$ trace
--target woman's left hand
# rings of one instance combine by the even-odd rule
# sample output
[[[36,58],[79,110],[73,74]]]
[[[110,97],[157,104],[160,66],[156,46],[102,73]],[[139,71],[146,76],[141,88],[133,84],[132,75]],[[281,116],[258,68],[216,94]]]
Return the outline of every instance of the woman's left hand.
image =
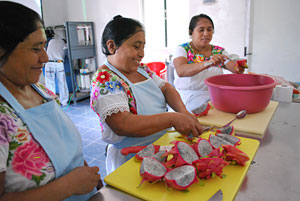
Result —
[[[238,65],[237,61],[229,61],[226,65],[226,69],[232,72],[233,73],[242,74],[244,71],[244,67],[243,67],[239,65]]]
[[[237,61],[236,64],[234,68],[234,72],[238,74],[242,74],[243,73],[245,68],[240,66],[240,65],[237,64]]]

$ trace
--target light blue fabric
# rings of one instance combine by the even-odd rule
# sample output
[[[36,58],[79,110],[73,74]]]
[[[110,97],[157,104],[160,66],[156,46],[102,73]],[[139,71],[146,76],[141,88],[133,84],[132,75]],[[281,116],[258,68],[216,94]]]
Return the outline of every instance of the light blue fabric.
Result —
[[[166,112],[166,101],[164,96],[162,92],[158,86],[154,82],[147,73],[146,71],[141,68],[138,68],[138,72],[148,79],[142,82],[137,83],[133,83],[129,80],[119,71],[106,60],[105,65],[107,66],[115,73],[119,75],[122,79],[126,81],[131,88],[134,97],[136,101],[137,111],[137,115],[148,115],[157,114],[161,113]],[[148,145],[152,143],[162,136],[167,130],[163,130],[159,132],[146,137],[126,137],[120,142],[113,145],[119,149],[126,147],[133,146],[137,146]],[[133,155],[128,155],[129,160]]]
[[[56,175],[56,179],[65,175],[75,168],[84,165],[84,162],[82,150],[82,146],[80,134],[74,124],[58,105],[55,100],[51,100],[51,101],[35,107],[25,110],[24,108],[4,86],[0,81],[0,95],[13,107],[17,114],[27,126],[35,139],[39,142],[47,154],[54,166]],[[68,201],[75,200],[86,200],[96,192],[95,188],[91,193],[79,196],[73,196],[67,199]],[[48,100],[51,98],[42,92],[34,85],[31,86],[45,99]]]

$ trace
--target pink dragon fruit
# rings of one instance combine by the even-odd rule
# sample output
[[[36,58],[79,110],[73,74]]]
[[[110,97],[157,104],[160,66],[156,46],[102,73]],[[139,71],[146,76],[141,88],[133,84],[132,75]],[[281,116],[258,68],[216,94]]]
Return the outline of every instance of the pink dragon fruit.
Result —
[[[212,148],[218,148],[222,146],[223,145],[238,145],[240,141],[240,139],[234,136],[226,134],[217,133],[216,135],[210,135],[209,140],[210,144],[214,147]]]
[[[230,143],[228,144],[235,146],[240,144],[240,139],[234,136],[222,133],[218,133],[215,135],[227,141],[228,142]]]
[[[153,158],[159,161],[160,162],[164,163],[164,161],[165,163],[167,159],[167,155],[166,157],[165,155],[167,151],[165,150],[161,150],[159,151],[153,155]]]
[[[250,159],[247,154],[243,152],[234,146],[230,145],[224,145],[223,148],[223,152],[225,160],[230,162],[232,164],[237,164],[243,166],[245,165],[245,161],[246,162]]]
[[[184,142],[180,141],[170,142],[175,144],[175,145],[171,150],[164,155],[173,155],[173,158],[165,163],[166,166],[169,167],[178,167],[187,164],[191,165],[194,161],[198,160],[199,158],[197,154],[191,146]]]
[[[135,157],[138,161],[142,161],[144,157],[148,156],[152,156],[159,151],[160,146],[151,144],[148,145],[148,146],[138,152],[135,156]]]
[[[222,133],[230,135],[233,135],[234,131],[234,126],[228,126],[218,129],[216,129],[216,133]]]
[[[209,155],[213,150],[213,149],[208,140],[200,138],[196,144],[195,142],[192,146],[196,152],[200,157],[204,157]]]
[[[194,183],[198,181],[197,178],[197,173],[195,167],[191,165],[185,165],[169,170],[166,174],[164,178],[165,181],[167,185],[175,189],[180,190],[185,190],[189,187]]]
[[[216,175],[220,177],[222,177],[222,171],[225,166],[229,164],[221,158],[202,158],[194,164],[198,172],[198,177],[201,179],[208,179]]]
[[[151,157],[144,157],[140,168],[140,174],[142,178],[142,180],[138,187],[140,187],[144,181],[148,181],[152,183],[162,180],[165,175],[167,171],[167,168],[161,163],[157,160]]]

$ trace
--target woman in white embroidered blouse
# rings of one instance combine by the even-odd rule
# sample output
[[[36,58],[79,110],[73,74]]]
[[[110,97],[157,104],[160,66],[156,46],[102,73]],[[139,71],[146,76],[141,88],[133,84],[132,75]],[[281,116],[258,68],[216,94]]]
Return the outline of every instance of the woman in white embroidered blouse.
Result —
[[[100,66],[98,70],[95,74],[92,81],[91,104],[92,109],[99,115],[102,128],[102,139],[109,143],[106,161],[106,169],[108,174],[133,156],[121,156],[120,149],[125,147],[151,144],[165,133],[166,128],[174,127],[179,132],[185,135],[193,134],[193,136],[197,136],[202,133],[202,128],[195,116],[187,111],[178,93],[172,85],[161,79],[146,66],[140,63],[144,56],[145,34],[143,27],[139,22],[133,19],[117,16],[107,24],[102,35],[102,51],[107,56],[107,60],[104,65]],[[168,104],[175,112],[166,112],[166,104]]]

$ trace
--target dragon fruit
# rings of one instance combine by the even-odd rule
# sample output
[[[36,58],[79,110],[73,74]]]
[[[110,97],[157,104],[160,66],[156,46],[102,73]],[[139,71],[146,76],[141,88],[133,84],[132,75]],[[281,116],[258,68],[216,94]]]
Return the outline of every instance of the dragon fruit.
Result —
[[[164,161],[165,163],[167,159],[167,155],[166,157],[165,155],[167,151],[165,150],[161,150],[159,151],[153,155],[153,158],[159,161],[160,162],[164,163]]]
[[[223,148],[224,159],[231,162],[231,164],[237,164],[243,166],[245,165],[245,161],[246,162],[250,159],[247,154],[243,152],[234,146],[230,145],[224,145]]]
[[[180,190],[185,190],[192,185],[192,184],[197,182],[197,174],[196,169],[194,166],[190,165],[185,165],[169,170],[166,174],[164,178],[165,181],[167,185],[175,189]]]
[[[192,110],[192,113],[198,117],[201,116],[206,116],[211,108],[212,108],[210,104],[209,103],[205,103],[203,104],[199,107],[196,108]]]
[[[218,148],[222,146],[223,145],[235,145],[239,144],[240,140],[240,139],[234,136],[233,136],[226,134],[217,133],[217,135],[210,135],[209,140],[210,144],[214,147],[212,148]]]
[[[151,157],[144,157],[144,158],[141,164],[140,170],[140,174],[142,178],[142,180],[139,186],[141,186],[144,181],[148,181],[152,183],[156,182],[162,179],[164,179],[163,178],[167,172],[167,168],[161,163],[155,159]]]
[[[232,126],[228,126],[218,129],[216,129],[216,133],[222,133],[230,135],[233,135],[234,131],[234,127]]]
[[[200,138],[198,142],[193,144],[193,147],[196,152],[200,157],[204,157],[210,154],[213,150],[212,146],[210,144],[207,140],[203,139]]]
[[[208,179],[216,175],[222,178],[222,171],[225,166],[229,164],[229,163],[225,161],[221,158],[202,158],[194,164],[198,172],[198,177],[201,179]]]
[[[229,142],[220,137],[214,135],[210,135],[209,140],[210,144],[214,147],[213,148],[217,149],[215,148],[219,148],[223,145],[225,145],[229,144]]]
[[[235,146],[240,144],[240,139],[234,136],[226,134],[220,133],[218,133],[215,135],[227,141],[227,143],[228,141],[230,145],[234,145]]]
[[[148,156],[152,156],[159,151],[160,146],[158,145],[149,144],[149,145],[140,151],[135,155],[135,158],[139,161],[143,160],[144,157]]]
[[[171,142],[175,144],[173,148],[163,156],[172,155],[173,155],[173,158],[165,163],[165,164],[167,167],[171,167],[173,166],[178,167],[187,164],[191,165],[193,162],[199,159],[198,155],[192,147],[186,143],[181,141],[174,141],[176,142]]]

